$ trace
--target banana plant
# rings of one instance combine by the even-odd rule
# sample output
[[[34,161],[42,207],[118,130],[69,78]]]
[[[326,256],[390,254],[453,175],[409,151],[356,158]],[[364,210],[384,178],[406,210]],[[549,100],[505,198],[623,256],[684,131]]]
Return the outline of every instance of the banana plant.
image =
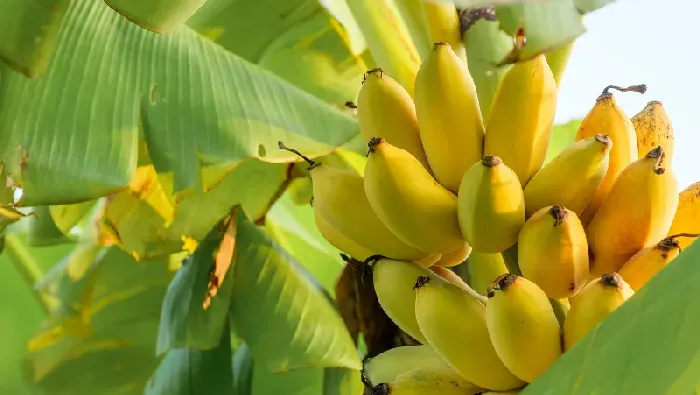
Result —
[[[559,83],[575,39],[585,31],[581,18],[612,0],[540,0],[531,2],[463,0],[430,3],[425,0],[263,0],[255,2],[228,0],[133,1],[129,0],[32,0],[8,3],[2,16],[0,52],[0,126],[0,204],[0,270],[6,316],[12,327],[0,326],[0,363],[0,382],[7,393],[86,394],[193,394],[197,393],[358,395],[363,391],[362,360],[398,343],[411,344],[380,311],[374,294],[361,285],[371,280],[320,235],[310,204],[310,173],[295,154],[277,148],[280,140],[312,159],[362,173],[367,150],[360,132],[354,104],[367,70],[382,67],[410,92],[418,67],[437,40],[461,47],[475,81],[484,120],[499,82],[512,63],[544,53]],[[700,253],[697,242],[629,301],[521,393],[527,394],[594,393],[689,393],[697,387],[699,340],[690,329],[697,312],[697,277],[693,265]],[[556,126],[547,155],[550,159],[571,142],[578,123]]]

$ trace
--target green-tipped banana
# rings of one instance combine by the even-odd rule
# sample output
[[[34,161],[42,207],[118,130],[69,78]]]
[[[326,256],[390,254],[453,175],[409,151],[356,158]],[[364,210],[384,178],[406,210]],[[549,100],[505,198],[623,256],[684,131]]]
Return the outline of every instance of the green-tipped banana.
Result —
[[[415,292],[413,288],[417,277],[426,276],[437,282],[447,282],[433,272],[415,263],[388,259],[379,259],[372,267],[374,288],[380,305],[390,319],[406,333],[421,343],[426,344],[425,338],[422,334],[416,321],[415,306]]]
[[[520,379],[529,383],[533,381],[562,355],[560,326],[547,296],[537,285],[523,277],[507,274],[500,277],[489,292],[489,300],[486,306],[486,321],[491,341],[498,355],[508,369]]]
[[[367,72],[357,99],[357,114],[360,127],[360,132],[366,141],[376,136],[380,136],[394,146],[406,150],[417,159],[430,172],[430,168],[420,138],[418,124],[415,107],[412,98],[404,88],[389,76],[381,69],[374,69]]]
[[[473,395],[484,391],[483,390],[466,380],[452,369],[421,368],[417,368],[400,375],[390,382],[377,385],[372,390],[371,395]]]
[[[457,197],[439,184],[435,180],[416,159],[407,152],[390,144],[381,138],[372,138],[369,144],[370,150],[365,170],[364,189],[368,200],[375,213],[390,230],[403,241],[421,250],[439,254],[451,252],[464,246],[465,241],[460,231],[457,219]],[[354,210],[347,210],[351,216]]]
[[[438,371],[449,371],[456,373],[451,367],[436,354],[430,346],[426,345],[420,345],[418,346],[400,346],[389,350],[365,361],[363,368],[363,374],[366,380],[373,386],[390,382],[400,375],[414,369],[434,369]]]
[[[519,388],[525,384],[507,369],[499,358],[491,342],[486,323],[486,307],[471,294],[452,284],[425,276],[418,278],[416,284],[415,313],[420,330],[434,350],[467,380],[481,387],[497,390],[507,390]]]
[[[459,223],[463,235],[474,251],[485,253],[500,253],[513,245],[517,240],[518,234],[525,221],[525,207],[523,193],[517,175],[497,157],[491,156],[485,156],[482,160],[474,164],[464,175],[458,193],[458,209]]]
[[[502,275],[509,273],[501,253],[489,254],[474,252],[470,255],[468,262],[466,263],[468,272],[468,283],[478,293],[485,296],[487,295],[487,290],[494,281]]]
[[[484,129],[474,83],[466,65],[446,43],[436,43],[433,50],[423,63],[416,78],[415,102],[420,131],[421,140],[435,177],[444,187],[453,192],[457,192],[464,172],[473,164],[481,159],[484,135]]]

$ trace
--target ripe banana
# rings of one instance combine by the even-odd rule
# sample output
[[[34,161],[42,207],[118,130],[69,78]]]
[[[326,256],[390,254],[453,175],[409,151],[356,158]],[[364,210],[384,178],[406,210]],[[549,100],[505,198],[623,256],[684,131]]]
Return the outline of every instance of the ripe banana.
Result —
[[[696,182],[685,189],[680,193],[679,198],[678,206],[676,210],[671,228],[667,235],[669,236],[684,233],[688,233],[695,234],[700,233],[700,182]],[[687,248],[697,237],[684,237],[678,239],[681,249]]]
[[[372,388],[371,395],[472,395],[485,391],[466,380],[452,369],[422,368],[416,368],[400,375],[390,382],[380,384]]]
[[[462,36],[460,28],[460,21],[459,14],[455,6],[449,3],[430,1],[422,1],[422,8],[423,17],[430,42],[446,42],[452,49],[460,60],[466,63],[466,50],[462,40]]]
[[[380,135],[391,144],[407,151],[412,155],[430,172],[430,168],[420,138],[415,106],[411,97],[404,88],[379,68],[367,71],[357,99],[357,114],[361,134],[367,142],[373,137]]]
[[[444,279],[453,284],[468,292],[483,304],[486,305],[487,299],[485,296],[478,293],[465,282],[461,277],[451,270],[443,267],[437,266],[433,266],[429,269]]]
[[[634,294],[634,290],[616,273],[604,275],[588,283],[578,295],[571,299],[571,306],[563,327],[564,343],[565,350],[568,350],[592,330],[606,317],[615,310]]]
[[[382,222],[373,210],[365,194],[363,177],[352,171],[338,169],[322,163],[313,161],[301,155],[298,151],[287,148],[280,142],[280,148],[289,150],[301,156],[309,165],[309,171],[313,182],[314,212],[322,216],[325,221],[336,230],[357,244],[374,253],[395,259],[418,261],[428,258],[431,254],[406,244],[393,234]]]
[[[467,263],[468,279],[468,283],[475,291],[484,296],[487,294],[487,290],[494,281],[502,275],[509,273],[501,253],[487,254],[476,252],[472,252]]]
[[[563,206],[580,216],[602,183],[609,165],[609,153],[613,143],[607,135],[598,134],[596,136],[577,141],[565,149],[534,175],[524,189],[524,195],[526,207],[526,218],[528,218],[543,207],[559,205]]]
[[[584,226],[588,225],[607,196],[619,174],[631,163],[638,159],[636,137],[636,133],[629,117],[618,105],[610,90],[619,88],[614,86],[609,86],[604,89],[601,95],[597,98],[594,106],[588,113],[581,123],[577,132],[575,140],[578,141],[587,138],[593,137],[597,134],[603,132],[609,136],[613,143],[609,155],[609,166],[602,183],[580,216],[581,221]],[[646,90],[645,86],[641,85],[620,89],[624,91],[636,91],[642,93]]]
[[[422,276],[428,277],[437,282],[447,282],[439,276],[415,263],[388,259],[379,259],[372,266],[374,288],[380,305],[390,319],[402,330],[422,344],[427,344],[425,339],[420,330],[416,318],[414,301],[416,297],[413,287],[417,277]]]
[[[556,83],[544,55],[540,55],[532,59],[516,63],[505,75],[498,88],[492,105],[484,143],[484,155],[499,156],[517,175],[521,185],[525,186],[535,173],[543,166],[550,140],[556,105],[557,90]]]
[[[666,235],[671,226],[675,209],[678,204],[678,190],[676,177],[672,169],[665,167],[664,154],[662,147],[656,147],[645,156],[631,164],[620,174],[607,197],[586,230],[590,252],[591,266],[591,275],[597,277],[607,273],[617,272],[627,260],[641,249],[655,244]]]
[[[589,274],[588,244],[585,231],[576,214],[562,206],[550,206],[541,209],[526,221],[518,236],[518,264],[523,276],[536,284],[545,292],[548,297],[557,299],[571,297],[578,293],[585,284]]]
[[[443,267],[453,267],[458,265],[462,263],[467,260],[471,253],[472,249],[468,243],[464,243],[464,245],[456,250],[448,253],[442,254],[441,258],[434,264]]]
[[[415,103],[420,130],[420,137],[435,178],[447,189],[456,193],[459,187],[464,172],[482,157],[484,129],[474,83],[467,66],[446,43],[438,42],[420,67],[415,84]]]
[[[421,368],[425,369],[432,368],[439,371],[454,370],[436,354],[430,346],[426,345],[421,345],[417,346],[401,346],[393,348],[372,358],[365,360],[363,366],[363,374],[365,379],[373,386],[390,382],[400,375],[414,369]]]
[[[522,277],[506,273],[498,279],[488,293],[489,299],[486,306],[486,321],[491,341],[498,355],[508,369],[520,379],[526,382],[532,382],[560,357],[562,353],[560,325],[547,296],[536,284]]]
[[[358,260],[362,261],[375,254],[343,234],[331,225],[323,216],[322,212],[315,212],[314,215],[315,222],[320,233],[329,243],[341,251]]]
[[[458,193],[458,208],[459,224],[463,235],[474,251],[485,253],[500,253],[516,243],[519,232],[525,221],[525,208],[523,192],[515,172],[505,165],[499,157],[491,156],[485,156],[482,160],[474,164],[464,175]]]
[[[668,265],[671,261],[677,257],[681,250],[679,242],[673,238],[665,238],[655,245],[650,247],[645,248],[633,255],[622,267],[619,272],[620,276],[626,281],[633,290],[637,291],[648,282],[651,278]]]
[[[460,231],[457,215],[457,197],[439,184],[435,180],[416,159],[406,151],[393,146],[381,138],[372,138],[369,143],[369,151],[364,180],[364,189],[368,200],[373,210],[386,226],[390,230],[403,241],[423,251],[434,253],[449,253],[463,246],[465,241]],[[348,204],[345,211],[352,215],[356,213],[346,209],[353,206]]]
[[[521,387],[524,383],[510,372],[499,358],[491,342],[486,324],[486,307],[470,294],[452,284],[442,281],[435,281],[430,277],[419,277],[415,285],[416,291],[415,308],[416,318],[421,331],[434,350],[467,380],[481,387],[496,390],[509,390]]]
[[[642,157],[649,151],[657,146],[661,146],[666,154],[666,158],[669,168],[672,163],[674,148],[674,134],[671,122],[661,102],[657,101],[649,101],[645,108],[631,118],[632,123],[636,132],[638,151],[638,156]]]

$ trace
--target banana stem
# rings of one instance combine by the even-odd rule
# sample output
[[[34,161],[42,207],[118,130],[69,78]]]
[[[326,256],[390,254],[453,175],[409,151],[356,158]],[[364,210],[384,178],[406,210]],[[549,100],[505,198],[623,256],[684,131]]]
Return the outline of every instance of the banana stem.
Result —
[[[614,85],[610,85],[606,86],[600,96],[604,96],[611,95],[610,89],[614,89],[623,92],[636,92],[642,94],[646,93],[647,87],[645,84],[640,84],[638,85],[632,85],[624,88]]]
[[[314,161],[302,154],[297,150],[286,147],[282,141],[278,141],[278,146],[279,148],[293,153],[299,156],[300,157],[309,164],[308,170],[311,170],[319,165],[320,163]]]
[[[695,238],[699,236],[700,236],[700,234],[686,233],[679,233],[667,237],[667,239],[673,239],[679,237],[684,237]]]

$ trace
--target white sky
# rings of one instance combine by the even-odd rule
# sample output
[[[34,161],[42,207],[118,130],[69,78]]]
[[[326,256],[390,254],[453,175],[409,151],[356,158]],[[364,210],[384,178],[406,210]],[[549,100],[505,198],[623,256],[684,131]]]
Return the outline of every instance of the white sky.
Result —
[[[630,117],[640,110],[649,100],[658,100],[662,102],[673,123],[675,135],[674,169],[677,175],[681,189],[700,179],[700,138],[698,134],[700,123],[700,76],[698,62],[697,14],[700,10],[700,3],[694,0],[620,0],[588,15],[585,20],[588,30],[575,44],[568,67],[562,80],[556,121],[562,122],[585,116],[597,97],[605,86],[611,84],[622,86],[645,83],[649,90],[643,95],[632,93],[614,93],[617,100]]]

